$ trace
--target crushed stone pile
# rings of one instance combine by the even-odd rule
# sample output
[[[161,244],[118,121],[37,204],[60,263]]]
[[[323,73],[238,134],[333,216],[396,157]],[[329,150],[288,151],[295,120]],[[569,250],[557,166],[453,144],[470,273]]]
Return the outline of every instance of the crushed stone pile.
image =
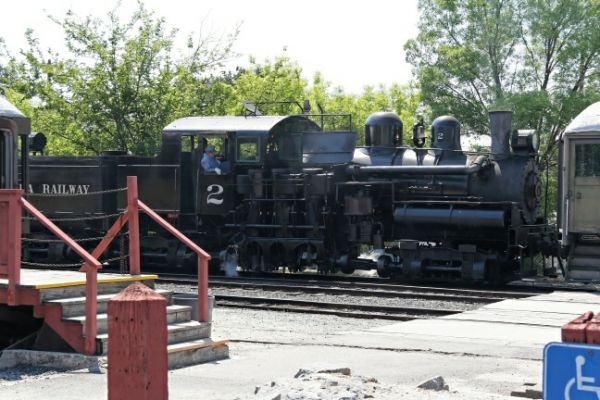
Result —
[[[380,383],[376,378],[356,375],[352,375],[350,368],[344,367],[321,366],[319,367],[300,368],[293,378],[286,379],[256,386],[253,394],[243,398],[239,398],[235,400],[347,400],[380,399],[387,400],[403,398],[408,394],[404,388]],[[443,386],[443,390],[447,390],[447,386]]]

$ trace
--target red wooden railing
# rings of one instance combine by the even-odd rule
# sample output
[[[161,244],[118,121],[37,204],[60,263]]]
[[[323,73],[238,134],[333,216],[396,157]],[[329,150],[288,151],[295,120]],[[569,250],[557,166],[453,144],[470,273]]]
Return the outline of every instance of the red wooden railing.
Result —
[[[8,260],[8,264],[1,264],[7,268],[8,284],[8,305],[18,305],[19,301],[16,288],[20,284],[21,252],[21,239],[22,224],[21,217],[23,208],[44,226],[57,237],[63,241],[85,261],[84,271],[86,272],[86,318],[84,327],[85,347],[86,354],[94,354],[96,349],[95,340],[97,329],[96,315],[97,311],[97,270],[101,268],[100,262],[65,233],[31,204],[22,196],[23,190],[0,190],[0,215],[0,226],[8,227],[0,230],[0,252],[8,256],[2,259]],[[0,275],[4,271],[0,270]]]
[[[139,272],[139,226],[137,209],[143,212],[156,222],[176,238],[196,253],[197,257],[198,291],[198,298],[199,320],[203,322],[209,322],[208,287],[208,261],[212,258],[209,254],[197,245],[165,220],[140,200],[138,198],[137,176],[130,176],[127,178],[128,196],[128,215],[135,220],[134,224],[130,223],[129,227],[130,231],[130,269],[136,268]],[[132,233],[131,228],[136,225],[135,236],[135,241],[136,245],[132,248]],[[137,261],[137,266],[133,263]]]
[[[98,245],[90,254],[46,217],[23,197],[23,189],[0,190],[0,277],[8,276],[8,305],[18,305],[17,287],[20,283],[21,253],[21,217],[23,208],[41,222],[44,226],[76,252],[84,261],[81,271],[86,273],[86,291],[84,337],[84,350],[86,354],[94,354],[96,350],[95,340],[97,331],[97,271],[103,267],[97,259],[107,248],[113,239],[127,222],[129,233],[129,257],[130,275],[140,275],[139,216],[139,211],[142,211],[197,254],[199,321],[208,322],[209,311],[208,302],[208,262],[212,257],[157,214],[138,198],[137,176],[129,176],[127,180],[127,207],[124,213],[120,215]]]
[[[97,257],[101,255],[106,249],[114,238],[126,223],[128,224],[129,236],[129,273],[135,275],[140,274],[141,269],[140,262],[139,219],[139,211],[143,212],[197,254],[198,292],[198,300],[199,320],[203,322],[209,322],[208,285],[208,262],[211,258],[210,255],[188,238],[166,221],[140,200],[138,194],[138,185],[136,176],[127,176],[127,207],[125,213],[118,217],[105,236],[92,253],[92,256]]]

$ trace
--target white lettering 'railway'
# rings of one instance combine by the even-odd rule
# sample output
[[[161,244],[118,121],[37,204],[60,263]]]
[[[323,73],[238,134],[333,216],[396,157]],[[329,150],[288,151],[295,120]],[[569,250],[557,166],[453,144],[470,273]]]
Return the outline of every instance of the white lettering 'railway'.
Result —
[[[73,195],[78,194],[87,194],[91,185],[65,184],[41,184],[41,194],[69,194]],[[33,189],[32,187],[29,188]],[[30,191],[33,192],[33,190]]]

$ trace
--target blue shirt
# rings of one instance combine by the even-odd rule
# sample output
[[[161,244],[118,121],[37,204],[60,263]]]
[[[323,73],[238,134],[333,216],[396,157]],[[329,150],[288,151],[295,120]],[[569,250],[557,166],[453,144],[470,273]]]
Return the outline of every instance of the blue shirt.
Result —
[[[201,165],[205,172],[215,172],[215,168],[218,168],[220,165],[220,161],[215,158],[216,157],[211,157],[206,153],[204,153],[201,161]]]

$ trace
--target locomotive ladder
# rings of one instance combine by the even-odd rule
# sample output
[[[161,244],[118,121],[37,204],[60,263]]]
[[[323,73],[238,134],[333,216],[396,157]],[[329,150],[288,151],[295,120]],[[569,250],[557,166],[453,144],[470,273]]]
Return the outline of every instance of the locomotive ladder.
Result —
[[[5,297],[0,290],[0,301],[11,306],[24,305],[32,305],[33,301],[39,294],[32,295],[32,291],[21,287],[21,241],[22,225],[21,216],[24,209],[57,237],[63,241],[85,261],[80,271],[85,273],[85,320],[83,326],[84,342],[82,352],[89,355],[96,354],[98,285],[98,272],[103,266],[97,259],[107,248],[112,240],[127,222],[130,240],[129,241],[130,275],[140,276],[139,211],[143,212],[197,254],[198,282],[198,320],[202,323],[209,323],[208,284],[208,262],[211,256],[162,218],[138,198],[137,176],[128,176],[127,181],[127,207],[124,213],[120,215],[95,249],[89,253],[51,221],[23,197],[23,189],[0,189],[0,279],[7,280]]]

